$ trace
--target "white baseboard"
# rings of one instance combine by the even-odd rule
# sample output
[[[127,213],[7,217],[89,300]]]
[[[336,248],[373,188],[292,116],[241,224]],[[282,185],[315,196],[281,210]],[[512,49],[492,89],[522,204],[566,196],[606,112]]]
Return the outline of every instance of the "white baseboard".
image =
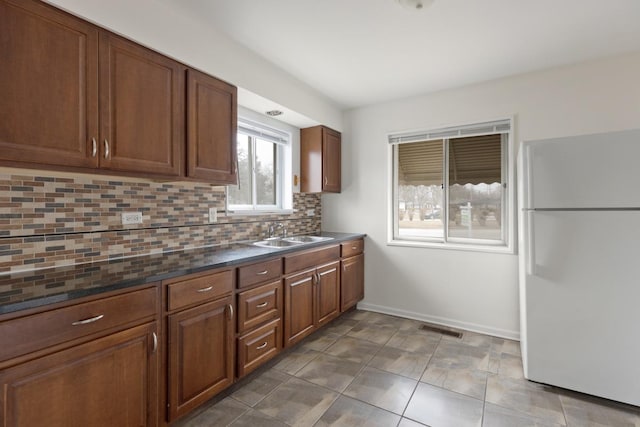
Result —
[[[424,314],[383,306],[360,302],[356,307],[359,309],[381,313],[425,322],[484,334],[493,336],[503,338],[519,341],[520,337],[519,331],[514,331],[490,327],[473,323],[459,321],[452,319],[435,316],[424,315]]]

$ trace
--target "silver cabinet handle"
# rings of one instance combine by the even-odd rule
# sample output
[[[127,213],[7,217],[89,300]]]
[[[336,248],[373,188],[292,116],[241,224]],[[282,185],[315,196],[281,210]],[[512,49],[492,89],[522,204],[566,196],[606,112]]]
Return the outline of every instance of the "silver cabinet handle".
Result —
[[[102,314],[97,316],[82,320],[76,321],[71,324],[74,326],[83,325],[95,322],[103,318],[105,316]]]
[[[263,308],[267,306],[268,304],[268,302],[266,301],[262,303],[256,305],[256,308]]]
[[[152,334],[153,342],[152,354],[153,353],[155,353],[157,351],[158,347],[158,338],[156,333],[154,331]]]
[[[96,137],[92,138],[92,157],[96,157],[97,153],[97,143],[95,138]]]
[[[213,286],[209,286],[209,287],[202,288],[197,290],[196,292],[202,293],[205,292],[211,291],[213,288]]]
[[[264,270],[260,272],[255,273],[257,274],[255,275],[266,275],[268,272],[268,270]]]
[[[260,350],[266,347],[267,346],[267,342],[265,342],[263,343],[257,347],[256,346],[256,350]]]
[[[110,153],[109,144],[108,140],[105,137],[104,143],[105,147],[105,151],[104,156],[106,158],[108,158]]]
[[[352,246],[351,249],[356,250],[357,248],[357,246]]]
[[[324,184],[325,186],[328,185],[328,178],[326,175],[324,178]]]
[[[229,320],[232,320],[234,315],[234,312],[232,304],[228,304],[229,312]]]

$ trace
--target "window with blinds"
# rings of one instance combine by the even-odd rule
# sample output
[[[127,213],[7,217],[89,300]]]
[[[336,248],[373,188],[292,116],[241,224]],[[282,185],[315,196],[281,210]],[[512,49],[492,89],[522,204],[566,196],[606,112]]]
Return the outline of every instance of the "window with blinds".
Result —
[[[508,160],[511,135],[511,119],[492,122],[418,132],[389,135],[390,151],[392,158],[392,222],[390,226],[391,242],[425,242],[437,244],[467,246],[472,245],[495,246],[507,246],[509,242],[508,212],[513,211],[509,189],[510,166]]]

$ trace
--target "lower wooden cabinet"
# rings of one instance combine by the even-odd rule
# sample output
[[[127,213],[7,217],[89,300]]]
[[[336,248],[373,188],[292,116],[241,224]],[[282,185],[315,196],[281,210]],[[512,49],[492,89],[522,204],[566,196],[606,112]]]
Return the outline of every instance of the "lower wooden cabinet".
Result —
[[[231,296],[173,314],[168,316],[169,330],[169,373],[168,380],[169,402],[169,421],[178,417],[187,413],[231,384],[234,379],[234,335],[233,300]]]
[[[272,358],[279,353],[282,347],[282,326],[281,321],[278,317],[278,319],[258,328],[239,338],[238,339],[238,377],[242,377],[254,370],[262,364]]]
[[[0,371],[0,386],[3,391],[0,395],[0,422],[1,426],[22,427],[45,426],[49,427],[128,426],[132,427],[157,425],[158,346],[156,324],[152,322],[116,333],[37,359]]]
[[[285,347],[295,344],[321,326],[338,316],[340,312],[340,262],[336,261],[317,268],[289,276],[285,278],[284,333],[284,341]]]
[[[364,298],[364,254],[360,254],[355,256],[343,259],[341,262],[341,273],[342,277],[341,292],[341,300],[340,309],[343,312],[356,305],[358,301]]]

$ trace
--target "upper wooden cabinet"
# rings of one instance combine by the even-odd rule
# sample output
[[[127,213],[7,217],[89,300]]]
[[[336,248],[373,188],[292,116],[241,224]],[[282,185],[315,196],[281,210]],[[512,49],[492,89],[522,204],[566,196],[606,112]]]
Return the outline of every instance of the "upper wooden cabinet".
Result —
[[[0,158],[7,164],[15,166],[15,162],[81,167],[95,167],[99,164],[97,156],[92,156],[94,140],[98,139],[98,29],[90,24],[37,2],[27,1],[3,1],[0,5]]]
[[[102,32],[100,36],[99,65],[100,139],[99,143],[100,167],[112,170],[127,171],[144,171],[155,175],[179,176],[182,171],[184,144],[184,78],[185,68],[182,64],[107,32]]]
[[[237,88],[203,73],[193,70],[187,70],[187,177],[204,180],[210,182],[233,184],[237,184],[236,163],[237,95]]]
[[[237,88],[198,71],[188,70],[185,65],[41,2],[33,0],[0,0],[0,165],[88,172],[102,171],[106,173],[171,179],[181,177],[217,184],[233,184],[237,182],[236,163]]]
[[[334,192],[339,193],[341,190],[341,134],[324,126],[317,126],[309,128],[301,129],[301,151],[300,158],[301,180],[301,192]]]

